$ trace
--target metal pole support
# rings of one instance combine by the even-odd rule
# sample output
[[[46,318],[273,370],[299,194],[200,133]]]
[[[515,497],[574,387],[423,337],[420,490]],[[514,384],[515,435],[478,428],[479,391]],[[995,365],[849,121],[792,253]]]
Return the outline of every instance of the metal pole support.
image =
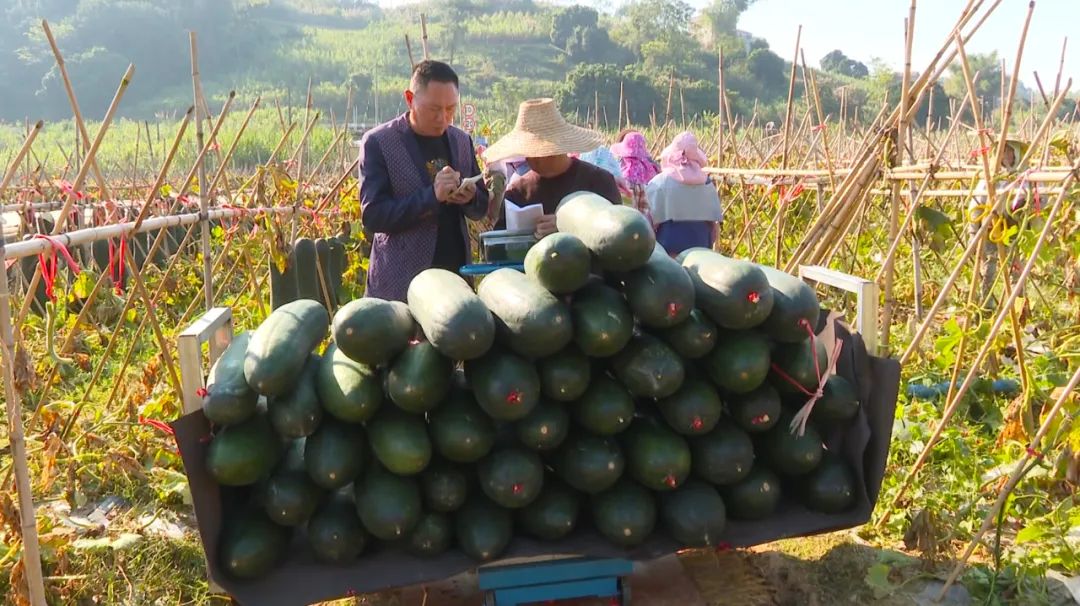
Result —
[[[855,294],[857,298],[857,311],[855,329],[863,338],[867,351],[873,355],[883,355],[879,350],[879,321],[878,317],[879,299],[879,287],[875,282],[824,267],[813,265],[799,265],[799,275],[801,279],[825,284]]]

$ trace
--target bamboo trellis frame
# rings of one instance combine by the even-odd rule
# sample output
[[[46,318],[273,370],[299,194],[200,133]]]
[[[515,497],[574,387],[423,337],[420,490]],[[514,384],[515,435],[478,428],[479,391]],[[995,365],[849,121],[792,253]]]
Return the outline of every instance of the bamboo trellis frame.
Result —
[[[876,120],[861,129],[842,111],[839,128],[844,133],[853,128],[853,139],[834,136],[826,130],[809,137],[802,136],[806,128],[828,128],[830,118],[822,114],[819,98],[812,104],[810,98],[818,96],[812,71],[803,69],[809,112],[795,133],[785,132],[781,139],[764,137],[754,130],[755,116],[739,131],[739,122],[733,119],[722,85],[719,94],[720,125],[715,140],[716,157],[721,161],[730,159],[731,166],[706,169],[725,183],[740,185],[746,228],[738,240],[749,233],[751,251],[770,248],[756,245],[748,226],[762,212],[769,212],[767,194],[753,201],[747,185],[806,184],[818,187],[820,206],[817,210],[817,220],[793,256],[790,251],[781,249],[782,219],[773,217],[777,224],[776,259],[797,263],[802,259],[832,261],[856,224],[858,234],[866,216],[881,209],[874,200],[889,196],[893,205],[907,204],[907,217],[912,217],[919,201],[934,198],[970,198],[970,191],[962,185],[987,176],[986,165],[966,163],[962,151],[957,151],[952,162],[944,161],[949,143],[955,144],[957,150],[975,145],[970,134],[954,137],[949,136],[936,148],[926,135],[927,157],[936,156],[935,161],[915,161],[913,140],[915,136],[910,125],[923,95],[933,94],[930,86],[962,51],[964,42],[970,39],[1002,1],[997,0],[976,20],[986,0],[969,0],[952,34],[923,75],[910,81],[910,49],[915,23],[910,17],[905,39],[908,59],[900,102],[883,106]],[[294,216],[318,214],[331,204],[336,194],[356,168],[357,160],[331,186],[313,212],[300,206],[301,192],[313,192],[316,188],[310,182],[343,139],[345,131],[337,134],[307,180],[301,170],[296,198],[281,207],[260,206],[255,194],[256,206],[249,208],[224,208],[214,203],[247,200],[245,190],[258,188],[250,181],[221,200],[214,195],[220,179],[227,183],[227,166],[252,114],[259,105],[257,98],[229,150],[223,157],[218,150],[219,167],[209,181],[203,161],[216,137],[232,96],[214,122],[200,89],[194,40],[192,35],[193,85],[196,93],[193,108],[200,135],[204,118],[212,125],[209,140],[199,141],[199,154],[182,189],[186,190],[196,174],[202,196],[195,198],[201,212],[154,216],[150,208],[161,182],[148,186],[150,194],[146,200],[123,205],[139,211],[139,218],[133,222],[63,232],[58,220],[56,241],[67,246],[158,230],[157,246],[164,228],[180,225],[189,227],[187,238],[200,226],[206,234],[210,222],[223,219],[235,220],[269,216]],[[1067,194],[1080,166],[1046,166],[1038,163],[1037,170],[1024,171],[1023,179],[1047,187],[1041,192],[1060,201]],[[244,268],[242,255],[233,260],[228,257],[231,241],[215,257],[204,245],[204,279],[207,305],[213,301],[209,282],[218,270],[228,267],[223,282]],[[11,339],[11,312],[7,296],[0,290],[0,318],[3,330],[5,384],[8,388],[9,422],[12,418]],[[84,203],[69,196],[58,202],[32,202],[4,205],[3,212],[64,209],[63,217],[72,209],[84,211],[95,207],[97,203]],[[107,119],[92,143],[77,115],[86,153],[77,182],[81,183],[89,175],[97,177],[98,166],[94,156],[108,125]],[[29,240],[0,247],[5,259],[15,259],[51,251],[53,245],[43,240]],[[975,252],[970,245],[941,291],[935,306],[925,316],[926,326],[931,325],[939,307]],[[881,161],[880,152],[892,129],[902,128],[896,139],[902,149],[907,145],[907,154],[899,153],[895,166]],[[319,116],[312,120],[305,114],[301,141],[293,153],[285,156],[303,161],[309,136]],[[152,295],[140,276],[135,276],[136,290],[148,309],[153,309],[160,297],[160,289]],[[277,157],[298,125],[281,118],[283,136],[267,164]],[[902,238],[910,237],[907,227],[900,227],[886,248],[891,258]],[[1059,105],[1048,104],[1047,120],[1031,138],[1037,142],[1046,137],[1046,126]],[[136,332],[138,336],[148,324],[161,342],[159,321],[146,315]],[[826,168],[789,168],[788,157],[797,158],[800,153],[806,154],[801,166],[819,166],[823,154]],[[5,175],[0,193],[10,184],[25,153],[18,156]],[[1071,86],[1055,86],[1055,97],[1059,104]],[[778,150],[783,150],[784,161],[779,169],[770,166]],[[196,298],[184,312],[183,318],[189,318],[201,304]],[[258,290],[261,286],[253,271],[246,283]],[[788,104],[789,117],[793,101],[795,65],[793,64],[791,93]],[[422,20],[424,55],[428,55],[426,25]],[[904,354],[905,361],[917,348],[920,335]],[[1037,151],[1034,144],[1029,155],[1046,157],[1045,147]],[[16,467],[16,481],[22,500],[24,488]],[[109,111],[110,117],[126,83],[122,85]],[[962,396],[962,392],[949,397],[953,405]],[[794,125],[789,118],[783,126],[789,132]],[[1021,284],[1016,284],[1011,292],[1014,301]],[[134,349],[129,349],[124,359],[125,368]],[[108,183],[99,184],[99,192],[107,192]],[[102,278],[91,293],[98,292],[104,282]],[[912,187],[917,180],[924,186],[917,191]],[[909,125],[907,137],[902,136],[903,125]],[[28,580],[33,581],[34,570],[28,569]],[[959,42],[955,51],[949,52],[957,37]],[[78,114],[77,103],[72,95],[73,110]],[[829,200],[821,199],[825,192],[833,194]],[[62,63],[62,59],[54,44],[56,59]],[[745,150],[750,148],[757,150],[756,157]],[[721,55],[720,75],[723,80],[723,60]],[[118,382],[113,389],[114,396],[121,387]],[[320,282],[325,290],[325,277],[320,275]],[[796,42],[796,57],[802,55]],[[671,116],[670,101],[666,115]],[[28,152],[33,139],[26,143]],[[1033,278],[1026,270],[1025,279]],[[29,498],[28,483],[24,489]],[[620,113],[624,102],[620,98]]]

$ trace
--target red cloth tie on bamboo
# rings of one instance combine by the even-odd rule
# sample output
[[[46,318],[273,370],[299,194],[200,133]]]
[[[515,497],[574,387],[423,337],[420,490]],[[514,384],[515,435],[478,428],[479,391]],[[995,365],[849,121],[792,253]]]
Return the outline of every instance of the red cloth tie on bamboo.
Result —
[[[156,428],[157,429],[168,435],[175,435],[173,429],[166,423],[162,421],[145,417],[144,418],[141,414],[138,419],[140,424]]]
[[[52,301],[56,301],[54,290],[55,281],[58,268],[57,250],[62,254],[66,263],[75,275],[79,275],[80,269],[65,245],[50,236],[42,234],[37,234],[32,238],[46,240],[51,246],[49,254],[43,253],[38,255],[47,297]]]
[[[790,189],[788,189],[784,186],[780,186],[780,198],[779,202],[781,206],[785,206],[791,202],[801,194],[805,189],[803,182],[800,182]]]
[[[109,246],[109,269],[110,277],[113,282],[115,291],[119,295],[123,295],[123,281],[125,273],[126,243],[126,239],[122,237],[119,240],[119,245],[115,245],[110,239]]]
[[[80,191],[76,191],[71,183],[66,181],[61,181],[59,186],[62,192],[70,196],[74,196],[78,200],[82,200],[85,198],[85,194]]]
[[[828,378],[834,374],[837,362],[844,342],[837,340],[827,366],[822,372],[816,352],[816,336],[805,317],[798,322],[809,334],[811,348],[817,380],[817,388],[812,393],[785,372],[775,363],[771,363],[772,370],[802,393],[810,398],[802,408],[796,413],[789,426],[789,430],[800,437],[804,435],[806,425],[816,403],[823,395],[824,388]]]

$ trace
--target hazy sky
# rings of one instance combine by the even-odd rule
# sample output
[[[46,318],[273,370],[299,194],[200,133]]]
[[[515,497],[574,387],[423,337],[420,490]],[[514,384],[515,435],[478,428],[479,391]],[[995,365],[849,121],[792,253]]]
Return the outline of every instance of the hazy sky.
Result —
[[[850,57],[868,63],[874,57],[879,57],[898,70],[902,70],[904,52],[903,23],[909,12],[910,0],[757,0],[740,19],[739,28],[766,39],[773,50],[789,61],[793,53],[798,26],[803,25],[802,44],[809,64],[816,65],[825,54],[838,47]],[[1063,39],[1071,34],[1065,59],[1063,85],[1069,76],[1074,77],[1073,92],[1080,88],[1080,0],[1039,0],[1036,4],[1021,65],[1021,81],[1035,89],[1033,72],[1037,70],[1048,95],[1052,93],[1060,62]],[[937,52],[966,4],[965,0],[923,0],[917,3],[912,69],[921,72]],[[1027,0],[1004,0],[966,47],[969,53],[984,53],[996,50],[1005,60],[1011,73],[1028,7]]]

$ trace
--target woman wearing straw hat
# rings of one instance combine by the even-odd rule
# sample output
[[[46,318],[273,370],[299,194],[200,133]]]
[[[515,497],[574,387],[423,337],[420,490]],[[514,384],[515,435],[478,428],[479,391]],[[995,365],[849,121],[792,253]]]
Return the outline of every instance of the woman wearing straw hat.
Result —
[[[421,271],[433,267],[456,271],[471,260],[466,219],[479,220],[487,215],[489,197],[487,185],[463,180],[481,174],[472,141],[468,134],[452,125],[459,99],[458,77],[451,67],[441,62],[426,60],[415,65],[408,90],[403,93],[409,110],[397,118],[367,132],[362,141],[359,161],[362,216],[364,227],[374,234],[365,296],[404,301],[409,283]]]
[[[1007,244],[1011,238],[1009,231],[1015,231],[1022,220],[1021,211],[1027,207],[1034,191],[1033,185],[1022,175],[1016,175],[1021,169],[1020,164],[1028,149],[1028,144],[1016,139],[1007,139],[1001,159],[1001,169],[1009,179],[995,184],[995,208],[989,208],[987,180],[983,179],[975,186],[974,195],[967,204],[967,227],[969,242],[977,236],[983,224],[987,222],[991,223],[982,246],[980,300],[987,305],[991,304],[990,295],[997,277],[998,266],[1002,259],[1002,249],[998,243]],[[1017,266],[1010,271],[1014,280],[1020,274]],[[995,145],[985,153],[992,153]]]
[[[723,215],[719,194],[703,169],[708,160],[691,132],[683,132],[676,136],[670,145],[661,152],[662,171],[649,182],[646,188],[647,200],[658,241],[672,257],[689,248],[698,247],[712,248]]]
[[[514,156],[524,156],[531,170],[508,186],[504,198],[520,205],[542,204],[544,216],[537,223],[535,235],[540,238],[556,231],[554,213],[560,201],[570,193],[588,191],[602,196],[615,204],[621,204],[621,199],[614,177],[604,170],[570,156],[590,151],[603,144],[603,137],[600,133],[568,124],[559,112],[552,99],[533,99],[521,104],[514,129],[486,150],[483,157],[489,165]],[[496,227],[501,229],[505,224],[505,214],[498,208],[499,217]]]

